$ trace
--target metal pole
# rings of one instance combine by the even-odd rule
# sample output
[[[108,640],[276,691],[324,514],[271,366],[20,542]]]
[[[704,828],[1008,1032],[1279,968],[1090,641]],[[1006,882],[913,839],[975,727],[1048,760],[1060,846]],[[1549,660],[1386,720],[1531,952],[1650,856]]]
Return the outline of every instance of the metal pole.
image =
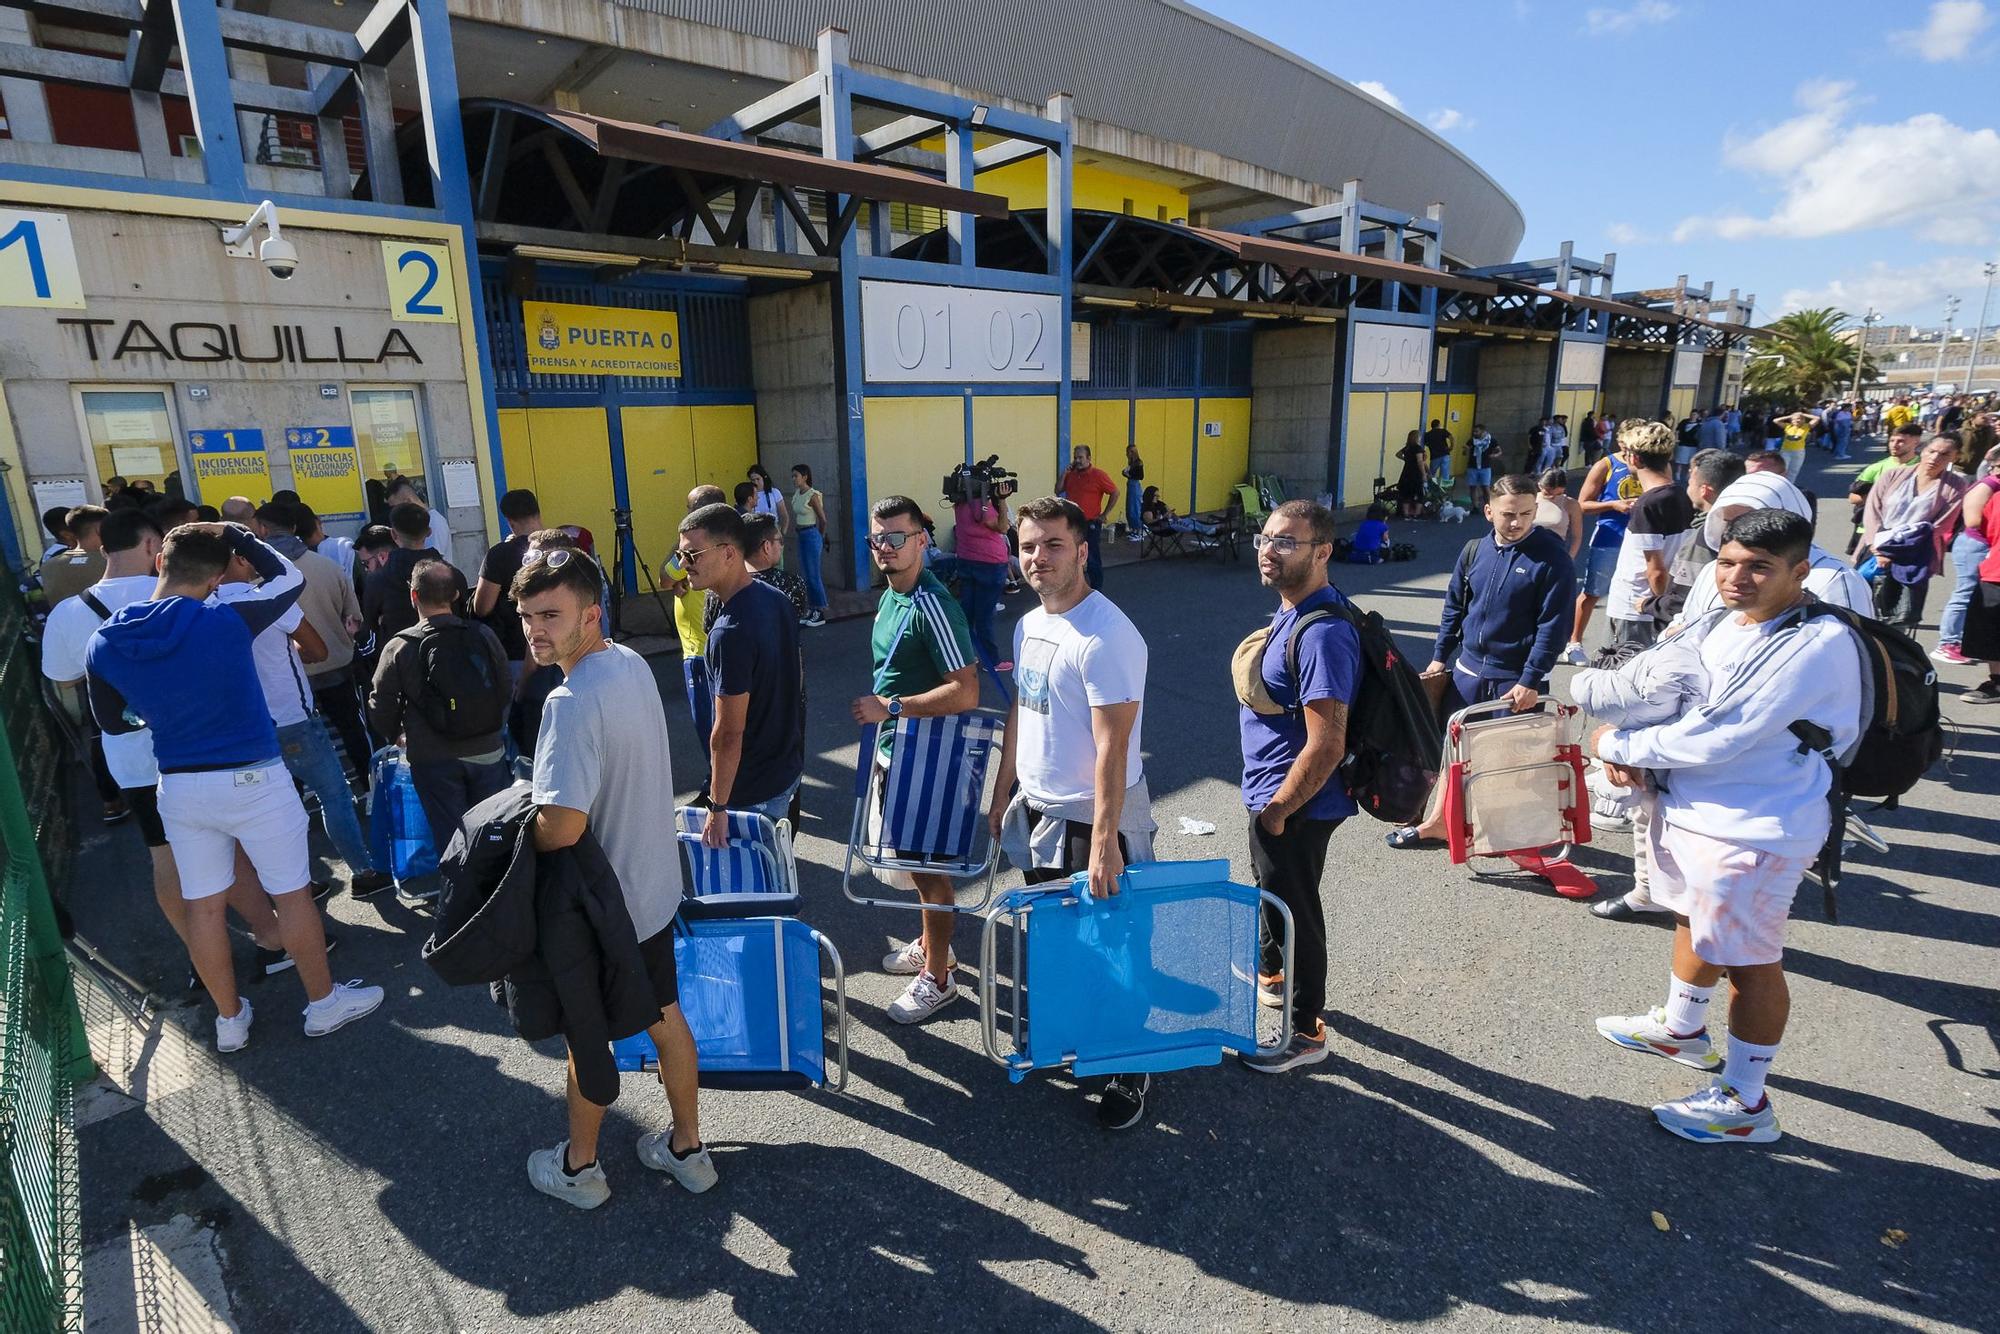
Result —
[[[1866,341],[1873,324],[1879,320],[1880,316],[1871,306],[1863,317],[1857,343],[1854,375],[1849,399],[1859,403],[1859,387],[1866,351]]]
[[[1972,346],[1964,391],[1968,394],[1974,392],[1973,384],[1980,357],[1996,273],[2000,273],[2000,263],[1988,262],[1983,267],[1986,283],[1978,328]]]
[[[1940,337],[1939,348],[1930,392],[1936,393],[1941,380],[1945,351],[1950,337],[1952,321],[1961,300],[1955,295],[1948,295],[1945,300],[1946,309],[1945,322]]]

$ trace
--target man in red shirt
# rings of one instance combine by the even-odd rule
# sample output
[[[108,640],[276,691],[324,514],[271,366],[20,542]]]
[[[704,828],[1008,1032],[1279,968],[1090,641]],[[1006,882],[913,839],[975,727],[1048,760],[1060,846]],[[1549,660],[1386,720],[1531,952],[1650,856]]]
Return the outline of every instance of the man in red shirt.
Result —
[[[1094,466],[1091,448],[1087,446],[1072,446],[1069,469],[1063,475],[1061,486],[1064,496],[1080,508],[1088,520],[1086,578],[1091,589],[1102,589],[1103,571],[1101,558],[1103,518],[1120,489],[1108,474]]]

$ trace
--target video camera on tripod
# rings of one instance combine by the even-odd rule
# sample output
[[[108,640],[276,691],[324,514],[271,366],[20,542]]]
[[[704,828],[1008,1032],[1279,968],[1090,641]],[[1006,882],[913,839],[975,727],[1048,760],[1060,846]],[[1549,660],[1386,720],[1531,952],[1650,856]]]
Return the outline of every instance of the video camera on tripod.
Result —
[[[942,482],[944,503],[955,505],[977,501],[1005,498],[1014,494],[1018,488],[1018,474],[1000,467],[996,453],[984,460],[961,465],[945,475]]]

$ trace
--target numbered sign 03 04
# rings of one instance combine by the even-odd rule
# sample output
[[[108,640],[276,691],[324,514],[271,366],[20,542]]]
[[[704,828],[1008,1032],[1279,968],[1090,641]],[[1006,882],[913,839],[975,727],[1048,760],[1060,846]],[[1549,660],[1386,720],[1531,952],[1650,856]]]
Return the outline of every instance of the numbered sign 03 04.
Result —
[[[862,330],[865,378],[872,383],[1052,383],[1060,380],[1063,341],[1069,333],[1056,295],[884,281],[862,282]]]

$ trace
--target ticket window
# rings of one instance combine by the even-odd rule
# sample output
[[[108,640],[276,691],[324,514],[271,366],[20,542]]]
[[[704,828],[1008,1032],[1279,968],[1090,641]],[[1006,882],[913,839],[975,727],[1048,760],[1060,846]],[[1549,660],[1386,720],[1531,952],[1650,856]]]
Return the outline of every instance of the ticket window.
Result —
[[[115,476],[124,478],[128,484],[146,481],[160,494],[188,494],[193,489],[184,485],[166,389],[79,389],[78,401],[99,487]]]
[[[362,477],[367,495],[371,522],[386,522],[385,483],[394,477],[405,476],[418,480],[432,506],[441,508],[441,498],[428,481],[421,415],[415,387],[350,388],[350,406]]]

